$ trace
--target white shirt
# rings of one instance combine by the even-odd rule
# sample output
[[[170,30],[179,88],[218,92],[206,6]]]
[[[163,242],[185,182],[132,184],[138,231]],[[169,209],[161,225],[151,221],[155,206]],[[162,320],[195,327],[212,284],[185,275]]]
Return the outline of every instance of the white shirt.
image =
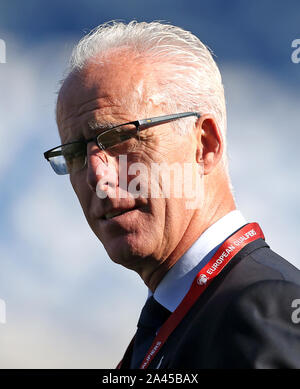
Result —
[[[236,210],[230,212],[208,228],[203,233],[186,252],[166,274],[155,290],[153,296],[156,301],[172,312],[175,310],[187,293],[194,279],[198,273],[212,257],[219,247],[229,236],[247,223],[240,211]],[[149,289],[148,298],[153,294]]]

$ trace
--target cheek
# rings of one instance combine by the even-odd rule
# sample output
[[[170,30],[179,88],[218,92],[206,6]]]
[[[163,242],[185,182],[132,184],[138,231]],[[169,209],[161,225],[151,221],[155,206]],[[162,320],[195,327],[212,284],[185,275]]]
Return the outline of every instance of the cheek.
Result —
[[[87,211],[89,207],[91,195],[91,191],[86,183],[86,180],[83,174],[85,172],[79,172],[74,175],[70,175],[70,181],[74,191],[77,197],[86,216],[88,216]]]
[[[71,174],[70,175],[70,182],[74,191],[78,198],[79,200],[80,198],[80,193],[83,191],[80,188],[80,181],[78,179],[78,172],[75,176]]]

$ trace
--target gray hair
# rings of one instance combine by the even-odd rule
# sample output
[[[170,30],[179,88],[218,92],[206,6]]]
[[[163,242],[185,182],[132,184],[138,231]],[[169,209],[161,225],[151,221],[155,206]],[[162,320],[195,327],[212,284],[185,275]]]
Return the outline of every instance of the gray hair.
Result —
[[[113,21],[98,26],[80,40],[73,50],[70,59],[67,75],[74,71],[79,71],[91,62],[100,63],[105,61],[105,54],[112,49],[127,48],[145,61],[157,66],[155,75],[159,92],[151,96],[152,100],[159,105],[163,103],[167,114],[189,111],[196,111],[202,114],[209,114],[213,115],[223,137],[224,149],[222,160],[229,183],[228,163],[226,149],[226,109],[223,84],[220,72],[212,56],[212,52],[192,33],[176,26],[159,22],[142,22],[132,21],[127,24],[121,22]],[[193,118],[188,118],[172,122],[173,128],[182,134],[190,132],[197,119]],[[137,91],[141,97],[141,91]]]
[[[221,76],[218,68],[212,57],[210,50],[195,36],[190,32],[178,27],[158,22],[149,23],[132,21],[127,24],[113,21],[99,26],[83,37],[73,50],[70,60],[69,72],[82,69],[85,65],[110,49],[128,47],[138,54],[148,58],[153,62],[161,65],[162,69],[157,76],[159,91],[155,98],[164,101],[170,114],[184,111],[198,111],[203,114],[208,113],[213,114],[225,141],[226,121],[226,113],[224,93]],[[188,119],[178,121],[178,125],[182,127],[180,132],[186,132],[186,126]]]

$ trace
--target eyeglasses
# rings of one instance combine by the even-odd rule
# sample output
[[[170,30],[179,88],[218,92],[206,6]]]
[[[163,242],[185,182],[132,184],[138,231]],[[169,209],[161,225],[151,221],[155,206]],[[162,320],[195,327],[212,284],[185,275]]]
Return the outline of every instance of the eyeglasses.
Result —
[[[162,116],[134,121],[122,124],[111,128],[90,139],[71,142],[56,147],[49,150],[44,153],[44,157],[49,161],[56,174],[61,175],[77,172],[85,167],[87,158],[87,144],[91,142],[95,142],[101,150],[111,150],[121,154],[123,150],[124,154],[132,151],[132,145],[130,141],[137,138],[140,131],[147,129],[153,126],[162,124],[182,118],[193,116],[200,117],[201,115],[197,112],[184,112],[184,113]],[[122,150],[117,147],[126,145]]]

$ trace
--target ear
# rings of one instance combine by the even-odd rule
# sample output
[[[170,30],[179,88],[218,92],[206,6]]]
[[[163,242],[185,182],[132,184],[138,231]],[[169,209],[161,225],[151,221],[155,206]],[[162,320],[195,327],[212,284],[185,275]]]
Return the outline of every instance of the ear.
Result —
[[[197,145],[198,143],[196,158],[198,163],[202,163],[204,170],[204,174],[209,174],[213,170],[220,160],[222,156],[224,147],[224,141],[218,126],[214,118],[210,115],[204,115],[199,118],[196,124],[197,138]]]

